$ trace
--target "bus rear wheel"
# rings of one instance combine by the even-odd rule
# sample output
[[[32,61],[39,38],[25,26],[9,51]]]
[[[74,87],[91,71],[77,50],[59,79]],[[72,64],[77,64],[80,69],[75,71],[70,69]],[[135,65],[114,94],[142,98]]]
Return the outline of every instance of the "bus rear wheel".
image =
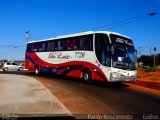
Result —
[[[87,70],[83,70],[83,79],[85,82],[86,83],[90,84],[91,82],[92,76],[90,70],[86,69]]]

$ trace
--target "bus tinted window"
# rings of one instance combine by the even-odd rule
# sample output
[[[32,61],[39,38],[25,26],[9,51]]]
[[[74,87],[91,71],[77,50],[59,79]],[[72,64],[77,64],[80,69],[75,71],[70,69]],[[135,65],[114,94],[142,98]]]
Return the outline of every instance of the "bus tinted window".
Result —
[[[38,44],[36,43],[34,44],[32,44],[32,51],[37,52],[38,50]]]
[[[27,44],[27,50],[25,51],[30,52],[32,52],[31,47],[32,49],[32,44]]]
[[[51,51],[55,50],[55,41],[49,41],[47,47],[47,51]]]
[[[82,50],[93,50],[93,35],[88,35],[80,37],[80,47],[78,47]]]
[[[66,43],[66,50],[75,50],[76,48],[76,44],[75,46],[76,40],[75,38],[69,38]]]
[[[105,34],[96,34],[95,39],[95,50],[97,58],[102,65],[110,67],[111,65],[111,57],[110,48],[110,44],[108,36]]]
[[[36,43],[38,48],[38,52],[42,52],[46,51],[47,43],[48,42],[40,42]]]
[[[42,42],[42,51],[46,51],[47,43],[48,42]]]
[[[66,41],[66,45],[65,50],[93,50],[93,35],[84,35],[86,36],[82,36],[78,37],[80,36],[72,38],[68,38],[65,40],[63,41]]]
[[[62,41],[59,40],[58,43],[58,50],[62,50]]]
[[[78,50],[93,50],[93,35],[83,35],[85,36],[81,36],[68,38],[56,40],[45,41],[43,42],[29,43],[27,46],[27,51],[30,52],[40,52],[55,51],[63,51]]]
[[[41,52],[42,50],[42,43],[37,43],[38,48],[37,46],[38,50],[37,48],[38,52]]]

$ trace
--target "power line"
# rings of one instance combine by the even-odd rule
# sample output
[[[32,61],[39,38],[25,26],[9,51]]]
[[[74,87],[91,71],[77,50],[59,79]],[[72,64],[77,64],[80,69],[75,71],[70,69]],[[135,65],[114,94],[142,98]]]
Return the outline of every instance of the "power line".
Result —
[[[138,15],[140,16],[133,17],[126,19],[111,23],[112,24],[102,25],[91,29],[94,30],[102,28],[104,28],[108,27],[106,28],[111,29],[125,25],[130,23],[142,20],[156,15],[159,15],[159,12],[160,10],[157,11],[148,13],[149,14]]]
[[[20,48],[25,47],[25,45],[0,45],[1,48]]]

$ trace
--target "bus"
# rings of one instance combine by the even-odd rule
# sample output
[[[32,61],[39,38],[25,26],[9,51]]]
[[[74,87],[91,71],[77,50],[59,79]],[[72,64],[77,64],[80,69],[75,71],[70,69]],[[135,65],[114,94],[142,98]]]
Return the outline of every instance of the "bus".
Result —
[[[137,53],[131,38],[121,34],[113,32],[107,31],[90,31],[86,32],[60,36],[53,38],[41,40],[32,41],[27,43],[27,47],[25,55],[25,68],[31,71],[35,72],[35,74],[39,74],[42,72],[51,73],[55,74],[81,78],[87,82],[92,82],[90,81],[95,80],[110,82],[112,82],[135,81],[137,72],[136,69]]]

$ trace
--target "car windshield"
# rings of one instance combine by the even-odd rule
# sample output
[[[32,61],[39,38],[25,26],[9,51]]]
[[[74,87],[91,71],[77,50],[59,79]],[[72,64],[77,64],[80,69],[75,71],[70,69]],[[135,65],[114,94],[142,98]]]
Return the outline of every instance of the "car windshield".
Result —
[[[113,57],[112,55],[113,63],[113,67],[118,68],[131,70],[135,70],[136,68],[136,50],[133,48],[125,46],[119,45],[115,45],[114,47],[115,51],[115,55]]]

